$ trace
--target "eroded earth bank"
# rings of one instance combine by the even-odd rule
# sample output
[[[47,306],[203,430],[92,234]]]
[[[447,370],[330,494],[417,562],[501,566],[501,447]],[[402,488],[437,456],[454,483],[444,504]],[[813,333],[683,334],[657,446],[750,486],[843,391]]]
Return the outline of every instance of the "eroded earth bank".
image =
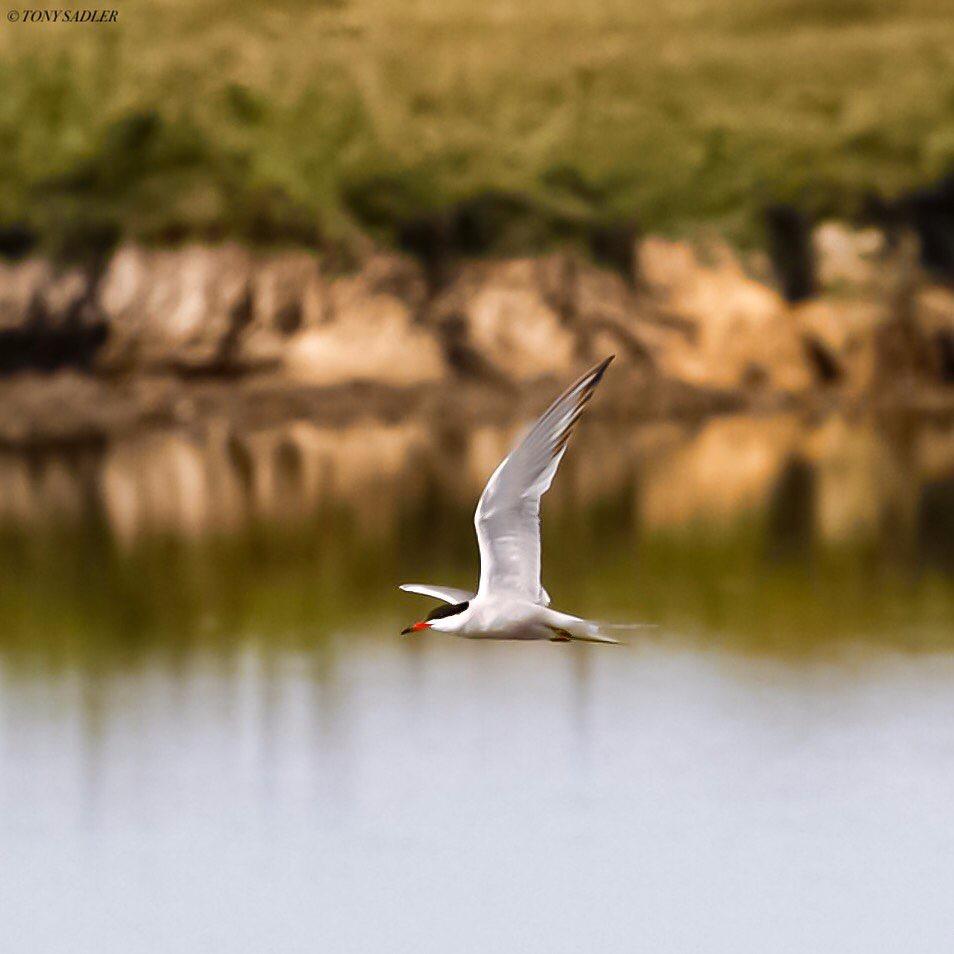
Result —
[[[301,251],[256,251],[230,244],[151,249],[127,243],[94,265],[60,266],[38,257],[0,265],[0,443],[14,446],[109,439],[141,429],[203,428],[215,421],[243,430],[299,418],[337,425],[358,419],[455,418],[463,422],[505,421],[537,407],[554,386],[597,357],[613,351],[619,357],[598,414],[632,420],[697,418],[713,411],[790,407],[943,410],[954,405],[954,292],[921,267],[916,239],[825,224],[814,229],[811,286],[795,294],[764,254],[739,255],[717,241],[693,245],[650,237],[618,249],[601,264],[570,251],[510,260],[459,260],[449,264],[374,249],[346,267],[331,256]]]

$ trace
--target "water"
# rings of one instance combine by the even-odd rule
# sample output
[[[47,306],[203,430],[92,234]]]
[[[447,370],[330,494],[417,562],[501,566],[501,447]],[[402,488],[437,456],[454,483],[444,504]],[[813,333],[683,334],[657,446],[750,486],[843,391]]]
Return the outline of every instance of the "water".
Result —
[[[240,436],[220,430],[138,436],[107,446],[0,454],[0,922],[5,949],[30,952],[307,951],[948,951],[954,928],[954,504],[954,427],[947,423],[883,424],[777,416],[619,431],[593,422],[580,433],[544,506],[544,579],[556,606],[602,618],[653,620],[624,647],[501,644],[396,635],[430,603],[394,590],[403,579],[471,586],[477,567],[469,514],[481,485],[513,431],[437,432],[418,424],[327,429],[301,424]]]

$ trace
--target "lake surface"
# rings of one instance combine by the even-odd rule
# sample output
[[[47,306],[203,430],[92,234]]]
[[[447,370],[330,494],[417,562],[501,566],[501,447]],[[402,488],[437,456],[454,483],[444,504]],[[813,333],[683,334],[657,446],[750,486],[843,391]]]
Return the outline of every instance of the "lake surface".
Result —
[[[470,513],[482,483],[512,440],[515,430],[443,431],[415,423],[327,428],[301,423],[241,436],[221,429],[143,435],[111,445],[0,453],[0,932],[6,950],[30,952],[494,951],[947,952],[954,918],[954,423],[881,423],[778,415],[620,430],[594,420],[581,430],[544,505],[544,579],[557,607],[602,619],[652,621],[622,646],[487,643],[397,634],[433,604],[394,589],[401,580],[472,586],[477,568]]]

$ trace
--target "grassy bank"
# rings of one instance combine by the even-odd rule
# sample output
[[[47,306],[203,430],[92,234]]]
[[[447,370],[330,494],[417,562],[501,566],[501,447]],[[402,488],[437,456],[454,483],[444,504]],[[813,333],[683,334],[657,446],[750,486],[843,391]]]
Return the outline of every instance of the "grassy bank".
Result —
[[[162,241],[192,235],[302,241],[373,231],[387,239],[401,217],[492,190],[520,196],[541,211],[543,224],[527,240],[546,239],[551,224],[635,216],[647,229],[678,233],[709,225],[741,241],[757,237],[761,209],[769,201],[794,200],[819,213],[851,214],[867,190],[893,193],[937,176],[954,164],[954,2],[947,0],[575,0],[470,3],[459,0],[285,0],[267,6],[240,0],[141,0],[123,5],[116,25],[0,22],[0,215],[8,251],[39,237],[48,245],[84,246],[125,233]]]

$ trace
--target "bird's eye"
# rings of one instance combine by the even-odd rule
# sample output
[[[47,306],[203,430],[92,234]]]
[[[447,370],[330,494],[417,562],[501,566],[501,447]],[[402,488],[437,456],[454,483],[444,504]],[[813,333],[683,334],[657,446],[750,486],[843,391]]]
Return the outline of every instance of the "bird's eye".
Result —
[[[469,600],[461,603],[437,607],[426,616],[426,621],[430,621],[436,619],[449,617],[461,613],[467,609],[469,605]]]

